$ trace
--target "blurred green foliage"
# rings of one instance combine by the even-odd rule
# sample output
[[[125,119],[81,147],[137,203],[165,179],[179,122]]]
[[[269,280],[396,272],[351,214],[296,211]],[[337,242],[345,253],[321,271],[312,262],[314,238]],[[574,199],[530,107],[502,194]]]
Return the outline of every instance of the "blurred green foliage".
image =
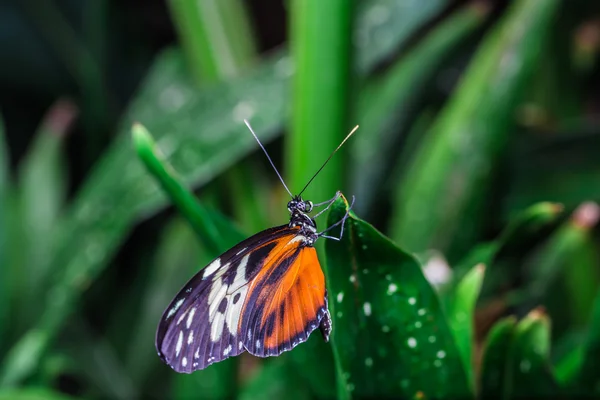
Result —
[[[32,40],[22,48],[35,58],[6,61],[4,71],[28,70],[49,52],[62,64],[79,92],[70,99],[56,95],[34,133],[17,131],[11,100],[1,96],[3,117],[0,126],[0,399],[325,398],[530,398],[600,396],[600,375],[596,370],[600,353],[600,206],[600,127],[598,116],[600,69],[600,6],[594,2],[546,0],[405,2],[400,0],[291,0],[281,5],[289,22],[289,44],[265,51],[260,45],[277,14],[260,15],[259,2],[171,0],[164,3],[178,42],[159,51],[128,51],[126,43],[148,40],[126,28],[109,28],[120,11],[128,29],[132,10],[101,0],[74,5],[46,2],[40,7],[30,1],[8,6],[0,19],[23,18],[43,35],[48,49],[40,52]],[[361,128],[309,187],[306,196],[319,203],[338,191],[357,196],[341,241],[320,241],[317,247],[327,281],[334,333],[328,345],[318,335],[279,358],[260,360],[246,354],[189,375],[177,375],[156,357],[153,338],[161,313],[178,290],[200,267],[251,233],[285,221],[287,195],[242,122],[248,119],[296,194],[354,124]],[[122,70],[137,71],[144,60],[150,64],[138,88],[118,106],[122,85],[109,85],[113,60]],[[57,87],[53,75],[32,75],[23,80],[42,91]],[[349,211],[346,199],[337,200],[326,219],[328,227]],[[73,129],[83,133],[79,139],[67,134]]]

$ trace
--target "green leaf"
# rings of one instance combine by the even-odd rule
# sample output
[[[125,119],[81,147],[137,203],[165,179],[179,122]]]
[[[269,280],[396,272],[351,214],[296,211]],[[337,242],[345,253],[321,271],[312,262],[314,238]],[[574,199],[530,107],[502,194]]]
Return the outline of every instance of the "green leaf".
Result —
[[[63,148],[65,136],[78,112],[76,106],[71,102],[64,100],[55,103],[44,118],[26,155],[19,165],[17,186],[20,216],[23,236],[19,237],[18,251],[23,253],[21,266],[16,266],[23,277],[23,284],[21,288],[16,315],[21,328],[30,325],[40,305],[26,300],[43,292],[48,280],[48,260],[52,251],[50,237],[63,209],[67,193],[67,177],[64,162]]]
[[[8,154],[5,141],[4,122],[1,114],[0,117],[0,264],[6,266],[9,261],[7,254],[8,238],[10,234],[8,222],[10,214],[8,207],[8,193],[10,189],[10,184],[8,171],[9,165]],[[0,337],[7,337],[6,333],[8,325],[9,311],[11,300],[11,268],[0,268]],[[0,355],[5,349],[7,344],[0,344]]]
[[[174,218],[164,228],[150,267],[149,275],[141,302],[141,306],[134,321],[130,343],[125,359],[126,370],[130,371],[132,380],[139,386],[150,376],[152,371],[162,367],[165,373],[172,373],[171,369],[165,366],[156,356],[156,349],[153,345],[159,320],[166,307],[183,285],[197,270],[197,266],[200,254],[197,238],[181,218]]]
[[[398,164],[398,145],[416,117],[418,106],[422,102],[427,88],[449,54],[482,24],[489,11],[480,5],[471,4],[454,13],[435,27],[412,48],[381,75],[369,79],[360,93],[357,106],[357,122],[362,128],[350,144],[353,159],[350,166],[353,183],[353,194],[361,201],[355,205],[358,210],[370,210],[377,197],[382,195],[380,189],[389,177],[389,171],[394,164]],[[402,156],[409,152],[402,150]]]
[[[295,73],[292,78],[292,112],[290,122],[290,132],[285,141],[286,180],[292,193],[300,193],[318,169],[348,133],[354,124],[347,119],[350,109],[351,49],[354,2],[345,0],[292,0],[290,14],[290,50],[295,63]],[[330,350],[319,338],[312,338],[302,348],[292,353],[291,358],[318,397],[329,398],[335,394],[333,360]],[[338,156],[330,159],[326,168],[319,172],[318,178],[308,186],[302,196],[320,202],[330,199],[340,187],[340,178],[343,174],[343,158]],[[319,243],[317,249],[323,249]]]
[[[510,372],[512,382],[511,397],[522,398],[526,397],[533,398],[543,398],[547,396],[557,396],[560,392],[559,388],[554,379],[549,362],[550,342],[550,321],[544,313],[538,310],[533,310],[521,321],[517,324],[514,334],[513,342],[509,351],[509,361],[508,368]]]
[[[488,335],[484,345],[484,353],[481,370],[479,397],[483,399],[488,398],[508,399],[512,383],[509,368],[510,362],[509,353],[515,332],[516,324],[516,317],[509,317],[499,321],[493,326]]]
[[[578,127],[562,130],[518,130],[513,150],[507,162],[508,168],[507,175],[511,177],[503,197],[503,205],[502,214],[513,212],[536,202],[548,200],[563,203],[566,209],[574,209],[585,199],[600,199],[600,185],[596,184],[600,170],[596,151],[600,146],[600,138],[597,127],[586,122],[583,117]]]
[[[312,398],[308,387],[305,381],[299,379],[297,371],[292,364],[282,360],[281,358],[277,358],[263,364],[262,368],[250,380],[241,390],[239,397],[242,400],[265,400],[274,399],[307,400]]]
[[[25,388],[21,389],[0,389],[0,400],[76,400],[76,398],[60,393],[48,389],[38,388]]]
[[[596,270],[599,258],[595,245],[591,239],[591,231],[600,218],[600,208],[597,204],[589,202],[583,204],[572,214],[571,218],[561,225],[545,243],[529,256],[524,267],[527,283],[527,293],[531,303],[536,303],[541,301],[553,317],[556,326],[555,331],[559,334],[564,332],[567,324],[572,325],[576,328],[585,326],[592,311],[592,306],[600,280],[600,273]],[[562,292],[564,296],[556,296]]]
[[[507,285],[512,281],[514,269],[507,268],[515,263],[514,257],[523,258],[523,244],[529,241],[544,228],[556,221],[562,210],[560,205],[547,202],[542,202],[531,206],[513,217],[507,226],[494,240],[476,245],[470,251],[453,269],[454,280],[449,284],[442,288],[441,294],[444,299],[452,295],[454,288],[467,273],[473,265],[481,264],[486,265],[486,272],[487,278],[483,282],[483,286],[480,291],[482,299],[487,299],[491,296],[496,296],[499,288]]]
[[[436,294],[425,278],[419,264],[415,258],[397,247],[374,228],[351,212],[345,224],[343,239],[339,242],[331,240],[326,243],[328,290],[333,320],[332,344],[338,367],[339,392],[341,397],[410,397],[439,398],[457,396],[465,397],[469,394],[468,382],[461,356]],[[329,225],[341,220],[347,211],[347,203],[341,199],[334,203],[328,221]]]
[[[95,333],[85,321],[78,319],[71,322],[72,328],[69,332],[71,337],[75,337],[78,339],[67,344],[67,352],[73,361],[74,365],[78,366],[77,373],[86,378],[99,392],[104,397],[117,400],[127,400],[139,398],[139,387],[135,386],[123,364],[114,346],[104,337]]]
[[[168,3],[181,44],[189,64],[189,68],[197,83],[205,83],[209,81],[216,81],[229,77],[236,76],[243,70],[244,64],[256,56],[254,40],[245,9],[244,4],[241,0],[200,1],[190,0],[172,0]]]
[[[485,264],[478,264],[459,282],[456,288],[450,296],[449,303],[447,306],[448,321],[455,339],[458,350],[462,358],[463,365],[468,377],[471,390],[473,390],[474,373],[472,359],[472,349],[474,345],[474,316],[475,308],[485,273]]]
[[[255,148],[254,138],[245,131],[239,113],[260,111],[254,114],[253,122],[263,141],[267,142],[274,134],[283,113],[283,102],[272,100],[284,92],[284,80],[288,77],[275,74],[277,57],[242,79],[219,84],[200,92],[193,90],[189,78],[184,72],[181,56],[178,52],[166,51],[156,63],[141,93],[130,109],[127,120],[140,119],[158,135],[170,134],[158,142],[175,170],[188,182],[205,183]],[[44,312],[33,329],[43,330],[49,338],[53,338],[64,321],[76,305],[76,298],[107,264],[122,239],[136,221],[166,205],[167,198],[144,170],[132,151],[128,134],[119,137],[95,167],[70,208],[52,236],[56,240],[49,267],[57,281],[47,294],[48,300]],[[8,365],[0,373],[0,381],[8,383],[4,377],[9,374],[14,383],[26,376],[14,375],[15,369]],[[35,367],[41,354],[37,354],[31,367]],[[131,126],[126,121],[124,129],[128,132]]]
[[[202,393],[202,397],[208,399],[227,399],[232,398],[237,391],[237,382],[230,380],[236,377],[238,362],[238,358],[230,358],[213,365],[206,369],[193,374],[177,375],[175,378],[174,386],[172,391],[175,398],[188,398],[191,393]]]
[[[290,33],[291,51],[295,61],[296,71],[292,79],[292,115],[290,127],[291,132],[286,141],[287,180],[293,193],[299,193],[312,176],[355,124],[348,120],[350,100],[350,57],[353,7],[353,3],[346,0],[332,0],[324,2],[320,0],[292,0]],[[319,179],[309,186],[303,195],[318,202],[324,201],[332,196],[339,188],[339,178],[343,173],[342,158],[336,157],[329,161],[327,167],[319,173]]]
[[[557,382],[564,387],[572,386],[573,383],[577,378],[583,364],[585,355],[583,346],[577,346],[561,358],[560,361],[555,364],[555,373]],[[586,391],[585,385],[580,385],[578,390],[580,390],[585,393]]]
[[[593,309],[585,343],[582,349],[582,358],[580,366],[571,386],[575,389],[575,392],[587,396],[596,397],[600,395],[600,376],[597,369],[600,368],[600,293],[598,291],[593,305]]]
[[[557,220],[562,211],[562,205],[548,202],[543,202],[532,205],[514,216],[506,227],[494,240],[476,245],[467,254],[453,269],[456,283],[466,275],[473,265],[482,264],[486,265],[488,278],[484,280],[483,294],[490,293],[495,295],[497,287],[505,283],[510,277],[499,257],[503,254],[517,253],[521,256],[523,252],[521,246],[542,230]]]
[[[550,341],[550,322],[546,315],[537,309],[532,311],[516,325],[514,317],[510,317],[500,321],[493,327],[488,336],[486,343],[481,375],[481,385],[480,398],[545,398],[549,396],[558,396],[560,392],[552,373],[549,361]]]
[[[465,244],[473,239],[473,235],[479,228],[477,224],[487,190],[490,172],[499,156],[503,153],[509,136],[513,113],[530,76],[534,72],[538,55],[548,35],[559,1],[551,0],[542,2],[513,2],[501,21],[485,38],[463,77],[459,87],[439,116],[436,122],[424,140],[399,187],[396,202],[399,206],[393,218],[393,238],[412,252],[420,252],[432,248],[444,252],[451,261],[464,251]]]
[[[215,210],[208,210],[196,199],[193,193],[186,188],[183,182],[172,168],[159,153],[156,144],[146,129],[141,124],[135,124],[132,129],[134,143],[139,156],[148,170],[158,181],[171,200],[186,219],[213,256],[216,257],[230,247],[243,240],[245,236],[240,232],[221,214]]]
[[[379,61],[398,49],[399,46],[405,44],[414,33],[437,14],[443,11],[450,2],[446,0],[432,0],[422,3],[405,3],[392,0],[379,0],[375,1],[363,1],[357,2],[357,27],[355,44],[357,48],[356,57],[357,68],[361,71],[371,70]]]

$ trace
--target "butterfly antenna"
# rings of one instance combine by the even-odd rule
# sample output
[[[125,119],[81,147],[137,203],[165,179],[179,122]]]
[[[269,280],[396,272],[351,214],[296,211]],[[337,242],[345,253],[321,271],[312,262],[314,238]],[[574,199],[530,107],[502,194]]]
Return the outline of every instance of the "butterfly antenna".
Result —
[[[314,179],[321,171],[326,165],[334,155],[343,145],[355,132],[359,127],[357,124],[352,130],[331,154],[324,163],[318,170],[311,178],[307,183],[300,193],[297,195],[299,196],[306,190],[309,185]]]
[[[286,190],[293,199],[294,197],[288,188],[279,172],[275,166],[269,155],[257,136],[249,123],[245,118],[244,122],[254,137],[265,154],[271,165],[275,171],[281,182]]]

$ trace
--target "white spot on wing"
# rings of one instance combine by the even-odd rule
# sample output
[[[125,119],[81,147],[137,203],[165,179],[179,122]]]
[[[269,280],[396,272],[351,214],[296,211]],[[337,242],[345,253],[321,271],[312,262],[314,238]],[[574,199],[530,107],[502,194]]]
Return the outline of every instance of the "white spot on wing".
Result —
[[[245,255],[240,261],[237,267],[236,275],[229,289],[228,293],[231,294],[236,291],[242,286],[246,285],[247,281],[245,278],[247,264],[249,259],[249,255]]]
[[[261,344],[260,340],[257,340],[256,343],[256,349],[260,349],[261,348]]]
[[[225,296],[227,291],[227,286],[222,284],[222,279],[218,279],[212,283],[210,294],[208,298],[209,312],[209,321],[213,322],[212,321],[215,315],[219,305],[221,301]]]
[[[231,353],[232,347],[231,343],[227,348],[225,348],[223,352],[223,356],[227,356]]]
[[[221,337],[223,332],[225,320],[225,318],[224,314],[220,313],[216,313],[214,320],[212,321],[210,326],[211,328],[210,337],[211,341],[215,342],[219,340],[220,340]]]
[[[181,362],[183,367],[186,367],[187,365],[187,359],[188,358],[184,357],[182,358],[182,362]]]
[[[194,337],[193,330],[190,330],[187,343],[189,344],[187,345],[191,345],[193,342]]]
[[[199,357],[199,352],[200,348],[198,347],[194,355],[194,358],[198,359]]]
[[[194,315],[196,310],[196,306],[189,311],[188,316],[186,323],[186,327],[189,329],[193,320]]]
[[[175,352],[176,357],[180,355],[179,354],[181,350],[183,342],[183,331],[181,331],[180,330],[179,335],[176,345],[176,354]]]
[[[240,341],[238,345],[238,349],[241,350],[243,346],[243,342]]]
[[[238,326],[242,308],[247,294],[248,289],[246,277],[246,269],[250,255],[245,255],[240,261],[237,267],[236,275],[231,285],[227,290],[227,294],[228,306],[226,313],[225,323],[229,331],[234,336],[238,333]],[[238,293],[240,297],[237,302],[234,304],[233,300]]]
[[[302,235],[296,235],[295,237],[291,239],[288,243],[288,245],[290,245],[296,242],[301,241],[305,242],[306,241],[306,237]]]
[[[183,299],[179,299],[175,304],[169,311],[166,317],[166,319],[168,319],[174,315],[181,306],[185,300],[185,298],[181,298]]]
[[[183,312],[179,318],[176,323],[178,325],[182,322],[186,315],[187,315],[188,311],[186,310],[187,311]]]
[[[221,262],[220,258],[218,258],[215,260],[210,264],[206,267],[204,268],[203,273],[203,280],[211,276],[216,270],[220,268],[221,264]]]

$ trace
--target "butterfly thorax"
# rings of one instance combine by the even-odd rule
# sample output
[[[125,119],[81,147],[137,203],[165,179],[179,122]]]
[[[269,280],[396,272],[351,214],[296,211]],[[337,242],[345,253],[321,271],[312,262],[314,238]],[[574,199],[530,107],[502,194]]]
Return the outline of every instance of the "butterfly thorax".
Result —
[[[289,228],[300,227],[300,234],[306,237],[306,243],[311,246],[312,246],[318,237],[316,221],[307,214],[312,210],[313,206],[312,201],[305,201],[299,196],[297,196],[288,202],[288,209],[291,214]]]

